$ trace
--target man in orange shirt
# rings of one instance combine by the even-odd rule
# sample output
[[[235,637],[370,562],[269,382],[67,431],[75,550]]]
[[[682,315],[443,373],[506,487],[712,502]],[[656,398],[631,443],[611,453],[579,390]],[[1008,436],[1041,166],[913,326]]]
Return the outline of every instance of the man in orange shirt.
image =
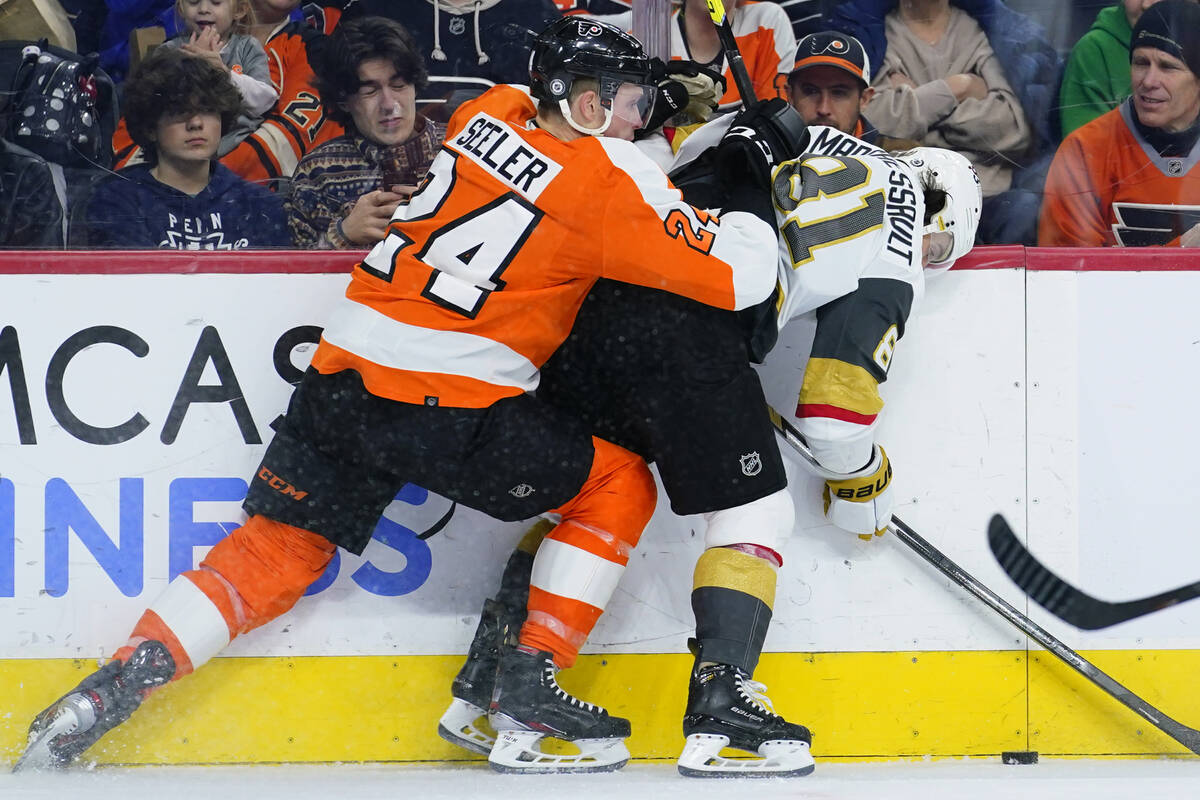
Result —
[[[1046,182],[1037,243],[1042,246],[1200,246],[1200,120],[1200,6],[1188,0],[1164,0],[1147,9],[1138,20],[1131,38],[1132,96],[1123,104],[1071,133],[1057,151]]]
[[[360,554],[397,488],[410,481],[502,520],[519,520],[550,512],[560,519],[537,553],[519,646],[503,650],[490,712],[500,736],[488,759],[501,772],[617,769],[628,760],[629,723],[558,688],[554,673],[571,664],[607,602],[655,505],[655,485],[641,457],[594,436],[583,422],[533,397],[541,366],[568,335],[584,296],[600,277],[662,289],[722,309],[739,310],[767,299],[776,282],[777,233],[760,214],[769,180],[768,158],[750,130],[721,143],[731,167],[721,218],[687,205],[662,172],[629,141],[653,110],[650,62],[637,41],[614,27],[572,16],[555,22],[537,38],[531,69],[532,97],[520,87],[498,86],[458,110],[426,182],[395,215],[385,237],[358,266],[250,486],[244,506],[251,517],[152,602],[112,661],[38,716],[18,768],[66,765],[134,712],[148,692],[201,666],[231,640],[285,613],[321,574],[338,546]],[[543,753],[536,743],[546,735],[578,743],[582,755]],[[774,441],[765,415],[746,426],[747,438]]]

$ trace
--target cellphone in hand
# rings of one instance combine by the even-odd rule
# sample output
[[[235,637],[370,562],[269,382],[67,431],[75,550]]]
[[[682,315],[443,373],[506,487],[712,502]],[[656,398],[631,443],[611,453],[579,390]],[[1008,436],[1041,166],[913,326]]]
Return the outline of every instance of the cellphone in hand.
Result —
[[[395,186],[411,186],[416,184],[418,177],[413,169],[407,164],[406,160],[394,155],[385,155],[381,162],[382,172],[381,188],[385,191],[393,191]]]

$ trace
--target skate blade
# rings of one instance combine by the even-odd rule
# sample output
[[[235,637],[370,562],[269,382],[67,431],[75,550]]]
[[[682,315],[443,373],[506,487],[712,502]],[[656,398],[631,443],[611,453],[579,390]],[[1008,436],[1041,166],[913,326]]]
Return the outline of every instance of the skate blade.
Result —
[[[50,742],[57,737],[73,732],[78,726],[78,719],[70,709],[62,709],[55,715],[45,729],[38,733],[31,735],[25,750],[13,767],[12,773],[40,771],[60,768],[60,764],[50,748]]]
[[[489,755],[489,765],[497,772],[509,774],[555,773],[587,773],[606,772],[618,770],[628,762],[630,755],[623,739],[616,738],[583,739],[573,740],[568,743],[579,749],[577,753],[549,753],[540,748],[546,735],[538,731],[516,730],[501,730]]]
[[[801,777],[813,773],[815,766],[808,744],[802,741],[784,740],[767,741],[760,745],[758,752],[763,758],[728,758],[720,755],[720,751],[729,745],[729,738],[723,735],[711,734],[693,734],[688,736],[683,752],[677,761],[677,768],[680,774],[686,777],[716,778],[753,777]]]
[[[438,732],[443,739],[453,744],[468,750],[485,756],[489,755],[496,740],[487,721],[487,711],[465,700],[455,697],[439,721]]]

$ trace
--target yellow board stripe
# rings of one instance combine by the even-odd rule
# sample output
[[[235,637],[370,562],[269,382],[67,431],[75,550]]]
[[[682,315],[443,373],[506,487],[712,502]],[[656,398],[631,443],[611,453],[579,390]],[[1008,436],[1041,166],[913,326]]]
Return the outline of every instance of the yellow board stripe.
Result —
[[[777,579],[776,568],[761,558],[724,547],[705,549],[698,560],[694,572],[693,591],[705,587],[714,587],[734,590],[755,597],[773,610]]]
[[[778,712],[813,729],[816,759],[868,760],[929,755],[935,757],[994,756],[1005,750],[1035,750],[1044,755],[1117,756],[1182,755],[1186,750],[1047,653],[1019,651],[764,654],[754,677],[766,683]],[[102,763],[163,764],[370,761],[398,762],[479,760],[442,741],[435,732],[462,656],[219,658],[187,678],[154,694],[134,717],[95,746],[90,754]],[[680,727],[692,657],[684,654],[608,654],[582,657],[577,666],[558,675],[565,688],[632,720],[631,754],[637,759],[674,759],[683,743]],[[1191,688],[1200,667],[1200,651],[1088,651],[1084,656],[1164,712],[1186,724],[1200,725],[1200,695]],[[26,727],[33,716],[96,667],[95,661],[17,659],[0,661],[0,760],[11,765],[24,745]]]
[[[810,358],[807,364],[799,398],[800,405],[830,405],[865,415],[877,415],[884,406],[878,392],[878,383],[865,368],[832,358]]]

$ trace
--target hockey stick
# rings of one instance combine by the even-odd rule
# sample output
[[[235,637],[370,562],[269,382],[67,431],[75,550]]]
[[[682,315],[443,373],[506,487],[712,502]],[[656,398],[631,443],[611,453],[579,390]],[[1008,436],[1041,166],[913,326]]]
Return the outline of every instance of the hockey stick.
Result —
[[[893,514],[888,529],[894,536],[953,582],[994,610],[1008,622],[1107,693],[1192,752],[1200,755],[1200,731],[1182,724],[1167,716],[1082,657],[973,577]],[[816,460],[800,432],[776,411],[768,406],[771,419],[778,433],[805,461],[816,466]]]
[[[988,529],[989,546],[1000,565],[1013,581],[1038,604],[1067,623],[1084,630],[1096,630],[1143,616],[1200,596],[1200,581],[1146,598],[1121,602],[1109,602],[1090,596],[1058,577],[1038,561],[1020,541],[1002,516],[996,513],[991,519]]]
[[[716,26],[720,43],[724,52],[744,107],[748,108],[756,102],[756,95],[753,83],[749,75],[730,25],[722,0],[706,0],[708,13]]]

